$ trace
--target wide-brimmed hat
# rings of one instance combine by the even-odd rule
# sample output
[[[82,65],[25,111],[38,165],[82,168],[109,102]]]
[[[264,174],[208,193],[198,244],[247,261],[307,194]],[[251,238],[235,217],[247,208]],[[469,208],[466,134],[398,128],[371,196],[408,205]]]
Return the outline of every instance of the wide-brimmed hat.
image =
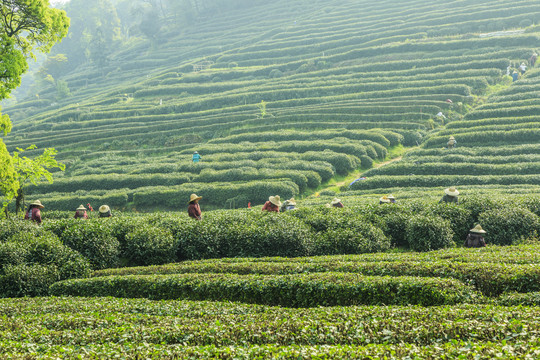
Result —
[[[455,137],[454,136],[450,136],[449,139],[451,140],[455,140]]]
[[[395,200],[395,197],[391,194],[386,197],[391,200]]]
[[[331,205],[335,205],[341,202],[341,199],[335,198],[331,201]]]
[[[472,233],[478,233],[482,234],[486,233],[486,231],[482,229],[481,225],[477,225],[472,229],[469,231]]]
[[[287,204],[289,205],[293,205],[296,206],[296,203],[294,198],[290,198],[292,199],[287,200]]]
[[[273,205],[277,206],[281,206],[282,204],[280,200],[280,196],[278,195],[274,196],[270,196],[269,199],[269,200]]]
[[[389,198],[386,196],[384,196],[380,198],[380,202],[385,203],[389,203],[391,202]]]
[[[102,205],[101,207],[100,205],[99,212],[102,213],[108,213],[110,211],[110,207],[107,205]]]
[[[200,196],[195,195],[197,194],[191,194],[189,202],[193,202],[193,201],[202,199],[202,197]]]
[[[40,200],[37,200],[33,202],[30,205],[36,206],[40,208],[44,208],[44,205],[41,204]]]
[[[197,150],[196,152],[195,150],[194,154],[198,154]]]
[[[459,191],[454,187],[450,187],[450,188],[445,189],[444,193],[450,196],[455,196],[459,195]]]
[[[82,204],[75,210],[87,210]]]

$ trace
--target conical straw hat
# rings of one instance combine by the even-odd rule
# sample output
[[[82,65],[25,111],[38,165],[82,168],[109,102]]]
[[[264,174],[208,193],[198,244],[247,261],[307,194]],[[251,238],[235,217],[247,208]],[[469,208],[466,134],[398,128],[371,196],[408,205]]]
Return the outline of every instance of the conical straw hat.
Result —
[[[193,201],[202,199],[202,197],[200,196],[195,195],[197,194],[191,194],[189,202],[192,202]]]
[[[481,225],[477,224],[474,228],[470,230],[470,232],[475,233],[479,233],[483,234],[487,232],[486,231],[482,229]]]
[[[40,200],[37,200],[33,202],[30,205],[36,206],[40,208],[44,208],[45,207],[41,204]]]

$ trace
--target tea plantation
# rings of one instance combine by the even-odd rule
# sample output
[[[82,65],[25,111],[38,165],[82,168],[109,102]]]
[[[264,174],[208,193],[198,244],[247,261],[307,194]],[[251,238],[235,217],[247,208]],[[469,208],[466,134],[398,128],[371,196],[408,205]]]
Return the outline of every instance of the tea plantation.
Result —
[[[190,220],[185,213],[158,213],[150,215],[121,214],[107,219],[74,220],[66,212],[47,212],[42,227],[18,220],[0,220],[0,297],[24,297],[0,299],[0,355],[10,359],[112,359],[169,359],[210,358],[237,359],[268,358],[419,358],[511,359],[536,358],[540,353],[538,340],[540,293],[539,201],[510,197],[491,202],[469,198],[459,205],[424,202],[329,209],[323,206],[275,214],[244,210],[207,212],[203,221]],[[488,231],[486,248],[468,249],[460,246],[464,233],[479,220]],[[389,251],[395,245],[403,250]]]
[[[54,181],[25,186],[26,200],[41,199],[43,224],[38,226],[15,215],[0,220],[0,359],[540,359],[540,92],[540,69],[529,60],[540,47],[540,2],[531,0],[370,1],[360,0],[251,0],[213,12],[179,28],[177,15],[163,11],[161,33],[150,39],[135,35],[112,51],[100,65],[89,61],[61,75],[72,95],[57,99],[57,86],[46,87],[1,109],[13,119],[13,132],[3,139],[10,150],[36,144],[41,149],[54,146],[67,171],[54,173]],[[81,204],[111,205],[112,218],[73,219],[73,210]],[[298,209],[281,213],[261,212],[259,205],[278,193],[282,200],[297,197]],[[487,248],[464,248],[465,237],[477,223],[486,230]],[[185,210],[190,194],[202,195],[203,221],[190,220]],[[444,189],[453,186],[460,191],[459,204],[438,203]],[[379,197],[392,193],[398,203],[379,205]],[[222,0],[184,1],[202,8]],[[341,198],[345,208],[325,207],[335,197]],[[513,82],[512,75],[523,62],[528,69]],[[203,156],[199,164],[191,161],[195,150]],[[446,147],[451,135],[458,142],[454,148]],[[163,1],[166,10],[175,1]]]
[[[535,23],[540,17],[540,6],[534,1],[516,1],[510,6],[504,1],[462,1],[443,4],[435,1],[376,2],[280,0],[226,12],[212,19],[202,19],[179,34],[165,27],[158,43],[140,41],[115,51],[106,66],[85,65],[64,76],[73,96],[60,101],[54,100],[54,87],[8,109],[15,126],[6,143],[12,149],[34,144],[41,148],[54,146],[67,166],[66,172],[56,174],[54,184],[45,183],[26,189],[30,198],[39,198],[51,209],[65,210],[77,207],[81,203],[107,203],[117,208],[170,209],[184,203],[192,192],[203,196],[207,206],[222,208],[240,207],[264,202],[269,195],[278,194],[285,198],[311,193],[333,178],[368,169],[398,149],[422,146],[408,153],[402,162],[367,173],[369,180],[352,187],[344,197],[394,192],[401,198],[417,198],[453,185],[475,192],[493,191],[534,193],[538,192],[537,165],[536,71],[532,68],[514,85],[506,74],[530,58],[539,40]],[[443,151],[448,135],[455,135],[459,145],[452,151]],[[202,163],[192,164],[190,155],[197,150],[202,156]]]

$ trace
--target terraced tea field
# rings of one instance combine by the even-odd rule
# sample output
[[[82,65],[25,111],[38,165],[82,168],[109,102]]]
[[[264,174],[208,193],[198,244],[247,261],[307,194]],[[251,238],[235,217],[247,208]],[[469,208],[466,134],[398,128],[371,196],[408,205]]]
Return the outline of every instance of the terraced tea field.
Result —
[[[539,330],[538,295],[528,274],[538,260],[538,245],[476,250],[458,249],[434,252],[420,256],[412,253],[310,258],[225,259],[155,267],[108,270],[96,273],[93,278],[55,283],[50,290],[57,295],[80,295],[92,297],[55,297],[0,300],[0,354],[11,359],[110,358],[186,359],[191,358],[247,359],[258,358],[337,359],[344,358],[363,359],[367,357],[395,359],[407,358],[432,359],[443,357],[451,359],[534,359],[540,354],[537,336]],[[510,291],[520,282],[519,293],[509,292],[497,297],[485,297],[477,290],[485,285]],[[198,301],[180,299],[224,299],[234,294],[234,302]],[[363,276],[358,273],[371,268],[388,276]],[[289,300],[292,308],[248,304],[253,303],[283,304]],[[417,273],[415,277],[403,277],[398,268]],[[473,277],[458,281],[462,269]],[[498,276],[498,270],[508,269],[508,276]],[[520,267],[522,277],[510,275]]]
[[[16,125],[6,142],[11,149],[32,144],[57,147],[68,168],[64,174],[57,173],[55,183],[28,187],[28,198],[40,198],[51,209],[72,209],[82,203],[107,203],[115,208],[175,208],[194,192],[203,196],[206,206],[228,208],[262,203],[273,193],[287,198],[316,191],[333,178],[366,170],[398,149],[422,146],[406,155],[405,160],[367,173],[368,179],[340,196],[359,202],[364,194],[370,202],[382,193],[394,192],[400,198],[419,198],[430,192],[439,194],[445,186],[456,185],[464,191],[484,193],[495,191],[510,193],[536,193],[540,190],[537,166],[539,129],[536,114],[536,70],[531,69],[514,85],[505,74],[530,57],[539,39],[535,26],[528,26],[540,19],[540,5],[531,0],[509,3],[501,1],[451,1],[444,4],[434,1],[292,1],[276,1],[222,14],[219,18],[203,20],[181,34],[167,32],[153,48],[143,41],[114,53],[108,66],[98,69],[87,65],[64,76],[74,96],[53,104],[54,88],[7,110]],[[456,136],[458,147],[450,151],[441,150],[450,134]],[[330,193],[305,203],[321,204],[334,195]],[[192,164],[190,155],[197,150],[202,156],[202,163]],[[206,62],[210,67],[196,72],[193,65]]]

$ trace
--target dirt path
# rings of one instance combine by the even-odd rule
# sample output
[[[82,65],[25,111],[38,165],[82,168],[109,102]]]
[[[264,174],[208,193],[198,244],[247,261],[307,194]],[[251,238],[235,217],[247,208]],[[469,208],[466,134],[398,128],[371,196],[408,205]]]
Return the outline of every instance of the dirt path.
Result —
[[[380,163],[379,163],[372,167],[372,169],[375,168],[379,168],[387,165],[401,160],[403,156],[399,156],[399,157]],[[345,180],[347,181],[344,181],[333,184],[330,186],[328,187],[340,187],[346,184],[349,181]],[[354,173],[355,179],[361,177],[362,173],[362,172]],[[324,191],[324,188],[323,190],[320,191]]]

